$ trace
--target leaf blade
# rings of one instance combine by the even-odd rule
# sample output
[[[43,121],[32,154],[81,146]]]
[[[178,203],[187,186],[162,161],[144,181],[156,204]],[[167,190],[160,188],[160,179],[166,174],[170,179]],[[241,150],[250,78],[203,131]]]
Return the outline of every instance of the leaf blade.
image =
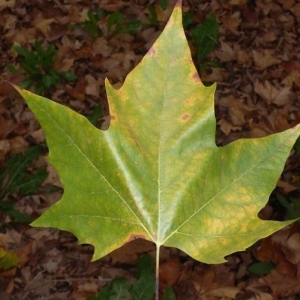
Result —
[[[110,104],[111,124],[109,130],[103,132],[92,126],[88,120],[67,108],[17,88],[37,117],[45,132],[50,152],[48,159],[55,167],[65,188],[63,198],[43,214],[33,225],[55,227],[73,232],[81,243],[92,243],[95,247],[94,260],[135,238],[141,237],[155,242],[157,246],[164,245],[180,248],[193,257],[207,263],[218,263],[224,261],[223,257],[232,252],[244,249],[260,238],[268,235],[292,222],[261,221],[256,215],[268,199],[268,195],[275,186],[290,150],[300,132],[300,125],[284,132],[260,139],[239,140],[224,147],[217,147],[215,141],[216,120],[214,114],[214,98],[215,86],[204,87],[192,62],[190,51],[182,27],[180,2],[179,1],[164,31],[141,62],[127,77],[122,87],[117,90],[106,80],[106,88]]]

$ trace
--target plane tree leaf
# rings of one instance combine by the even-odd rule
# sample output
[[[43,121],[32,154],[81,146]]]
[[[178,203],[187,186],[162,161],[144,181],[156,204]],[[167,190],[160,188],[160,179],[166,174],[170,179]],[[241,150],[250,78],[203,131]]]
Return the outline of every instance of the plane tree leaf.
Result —
[[[92,243],[95,248],[93,259],[97,259],[135,238],[142,238],[155,242],[158,248],[162,245],[180,248],[194,258],[206,263],[219,263],[224,261],[224,256],[239,250],[243,250],[259,239],[267,236],[291,222],[262,221],[257,215],[259,211],[266,203],[281,173],[292,146],[300,133],[300,126],[263,138],[241,139],[223,147],[217,147],[215,141],[216,122],[214,112],[214,99],[215,85],[206,88],[201,81],[194,66],[181,22],[181,6],[178,2],[164,31],[139,64],[127,77],[122,87],[116,90],[107,80],[106,85],[110,108],[111,124],[107,131],[98,130],[84,117],[64,106],[16,87],[36,116],[45,133],[49,149],[48,161],[55,167],[64,187],[64,193],[61,199],[31,225],[43,227],[54,227],[74,233],[81,243]]]

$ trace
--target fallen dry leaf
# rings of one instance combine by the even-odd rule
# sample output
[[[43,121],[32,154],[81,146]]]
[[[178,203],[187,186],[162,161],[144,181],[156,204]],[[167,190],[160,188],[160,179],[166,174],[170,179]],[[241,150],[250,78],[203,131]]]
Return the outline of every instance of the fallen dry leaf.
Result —
[[[15,0],[0,0],[0,12],[7,8],[12,7],[15,5]]]
[[[159,269],[159,273],[160,279],[164,284],[174,286],[179,279],[180,278],[183,267],[181,263],[180,263],[178,259],[169,259],[169,260],[161,264]]]
[[[262,49],[261,51],[253,50],[252,53],[255,65],[258,69],[263,70],[269,67],[280,63],[281,61],[281,59],[280,59],[274,55],[274,50],[268,49]]]
[[[279,106],[282,106],[290,102],[290,88],[288,87],[283,87],[277,88],[268,81],[266,81],[263,83],[256,81],[254,84],[254,89],[257,94],[264,100],[269,104],[273,103]]]

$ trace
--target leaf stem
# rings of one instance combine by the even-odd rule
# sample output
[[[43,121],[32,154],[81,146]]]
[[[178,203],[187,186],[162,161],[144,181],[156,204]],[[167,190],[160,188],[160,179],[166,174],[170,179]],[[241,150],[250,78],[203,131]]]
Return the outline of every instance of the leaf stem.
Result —
[[[156,285],[155,300],[159,300],[159,266],[160,250],[160,245],[157,245],[156,248]]]

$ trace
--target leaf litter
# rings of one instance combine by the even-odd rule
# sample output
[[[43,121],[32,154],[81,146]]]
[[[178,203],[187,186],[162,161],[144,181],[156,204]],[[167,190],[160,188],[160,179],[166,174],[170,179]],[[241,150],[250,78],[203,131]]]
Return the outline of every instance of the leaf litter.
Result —
[[[217,81],[218,87],[216,98],[216,116],[218,121],[217,144],[223,145],[242,137],[257,137],[284,130],[300,123],[299,97],[300,77],[297,20],[300,16],[300,7],[296,0],[258,1],[191,1],[184,2],[184,11],[193,13],[194,20],[201,24],[210,13],[214,12],[220,25],[219,47],[209,55],[209,59],[219,61],[222,67],[208,67],[201,79],[208,84]],[[17,84],[22,81],[22,74],[11,74],[5,67],[10,62],[19,68],[19,61],[11,46],[18,45],[30,48],[38,38],[45,44],[55,44],[58,50],[54,67],[59,71],[72,71],[80,78],[76,83],[58,84],[50,97],[88,116],[99,102],[103,107],[104,116],[108,114],[104,88],[104,78],[108,77],[115,86],[120,86],[128,72],[138,63],[160,33],[170,14],[172,5],[165,11],[154,1],[104,1],[56,1],[54,5],[39,1],[35,6],[25,1],[0,1],[2,42],[1,47],[1,78]],[[152,243],[137,240],[114,252],[103,259],[90,263],[94,247],[87,245],[77,245],[75,237],[68,233],[52,229],[37,230],[26,225],[17,224],[0,235],[0,247],[17,254],[19,261],[16,267],[1,272],[1,299],[81,299],[94,294],[116,276],[124,276],[132,280],[138,257],[145,252],[154,256],[155,251]],[[299,227],[296,223],[251,247],[246,252],[229,255],[227,263],[219,265],[205,265],[193,260],[179,250],[166,248],[162,250],[161,283],[173,285],[178,299],[249,299],[254,297],[264,299],[294,299],[300,292],[299,255],[300,251]],[[7,85],[0,82],[0,164],[12,153],[24,152],[30,145],[44,143],[44,138],[34,117],[24,104]],[[157,15],[157,25],[140,29],[136,34],[121,33],[109,38],[101,36],[93,40],[81,29],[71,29],[70,25],[85,22],[89,10],[95,11],[99,7],[111,13],[121,11],[128,20],[138,19],[147,22],[148,8],[152,5]],[[51,172],[39,195],[26,196],[20,208],[34,218],[61,197],[60,183],[51,167],[47,166]],[[286,195],[290,193],[299,198],[300,179],[298,175],[299,159],[295,153],[289,158],[275,193]],[[247,267],[257,261],[272,261],[278,266],[266,276],[259,276],[248,273]],[[261,218],[285,219],[283,209],[276,204],[275,197],[271,196],[269,203],[261,212]],[[58,187],[54,193],[45,193],[46,187],[51,184]],[[97,24],[104,33],[107,27],[103,20]],[[46,164],[42,157],[33,169]],[[10,221],[1,217],[1,224]]]

